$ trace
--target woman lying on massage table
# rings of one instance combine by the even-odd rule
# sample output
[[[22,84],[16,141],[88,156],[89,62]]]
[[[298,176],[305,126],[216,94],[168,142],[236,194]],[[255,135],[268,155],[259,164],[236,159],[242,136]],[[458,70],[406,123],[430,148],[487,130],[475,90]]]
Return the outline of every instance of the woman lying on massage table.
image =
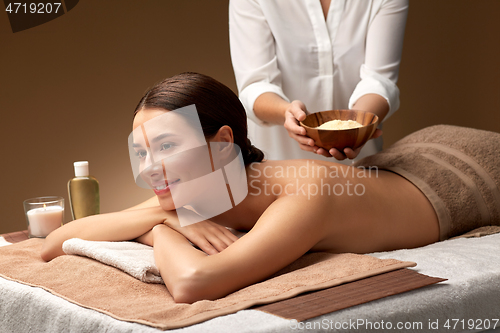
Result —
[[[146,182],[154,189],[156,197],[128,210],[83,218],[67,224],[51,233],[45,240],[41,256],[47,261],[64,254],[61,243],[74,237],[89,240],[114,241],[136,240],[154,247],[155,260],[166,286],[176,302],[189,303],[205,299],[216,299],[268,277],[309,251],[366,253],[422,246],[448,238],[483,225],[500,224],[500,134],[451,126],[434,126],[409,135],[385,151],[356,162],[356,168],[334,163],[307,160],[265,161],[262,151],[251,145],[247,138],[246,113],[237,96],[228,88],[210,77],[193,73],[184,73],[160,82],[147,92],[136,108],[131,143],[138,160],[139,180]],[[246,172],[243,197],[237,198],[241,189],[223,184],[223,188],[228,190],[231,203],[225,212],[220,206],[215,214],[204,215],[200,211],[212,208],[183,203],[185,196],[198,196],[211,205],[226,200],[214,187],[193,186],[187,191],[188,184],[196,184],[199,179],[198,166],[201,155],[194,147],[211,147],[211,171],[216,171],[217,156],[223,156],[231,146],[241,147],[242,169]],[[203,135],[201,141],[188,117],[174,111],[193,104],[196,108]],[[182,227],[181,216],[197,215],[193,211],[212,218]],[[238,239],[224,227],[250,232]],[[226,181],[231,185],[230,173],[226,167]],[[207,142],[220,144],[211,146]]]

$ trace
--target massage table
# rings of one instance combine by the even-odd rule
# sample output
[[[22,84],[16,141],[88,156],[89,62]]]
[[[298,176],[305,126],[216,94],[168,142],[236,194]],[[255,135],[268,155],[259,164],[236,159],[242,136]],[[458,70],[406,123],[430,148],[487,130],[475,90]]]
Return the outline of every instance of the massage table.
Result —
[[[329,331],[344,332],[385,332],[390,324],[393,331],[416,332],[500,332],[500,233],[476,238],[457,238],[414,249],[375,253],[369,254],[375,257],[417,262],[417,266],[412,269],[422,274],[449,279],[447,281],[330,313],[301,322],[284,319],[255,309],[244,310],[180,329],[171,330],[168,332],[292,332],[296,331],[319,332]],[[54,295],[42,289],[0,278],[0,332],[159,332],[160,330],[140,324],[121,321],[99,312],[81,307]],[[10,244],[0,237],[0,246]],[[474,329],[469,329],[470,320],[474,321]],[[397,329],[398,324],[403,327],[407,329]],[[496,330],[491,329],[496,322]]]

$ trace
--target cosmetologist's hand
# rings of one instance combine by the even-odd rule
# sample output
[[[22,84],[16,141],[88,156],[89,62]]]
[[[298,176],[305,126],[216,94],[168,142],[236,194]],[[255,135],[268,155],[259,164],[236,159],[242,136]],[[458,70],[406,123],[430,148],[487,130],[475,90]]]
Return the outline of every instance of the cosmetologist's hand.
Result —
[[[337,149],[333,148],[331,149],[327,152],[325,149],[321,148],[322,152],[318,152],[316,153],[320,153],[325,156],[330,157],[330,156],[335,158],[338,160],[343,160],[347,158],[349,159],[353,159],[357,157],[364,145],[354,150],[350,148],[345,148],[343,152],[342,152]],[[382,135],[382,130],[378,129],[376,129],[374,133],[370,138],[369,140],[374,139]],[[325,155],[325,153],[327,154],[329,155]]]
[[[360,147],[355,150],[346,147],[343,152],[333,148],[328,151],[315,145],[313,139],[307,136],[304,128],[300,126],[299,122],[304,120],[308,113],[305,105],[300,100],[295,100],[290,103],[289,107],[285,112],[285,121],[284,126],[291,138],[297,141],[302,150],[308,151],[327,157],[333,157],[339,160],[343,160],[347,158],[352,159],[356,158],[360,152],[363,146]],[[382,135],[382,130],[376,128],[376,130],[370,139],[374,139]]]
[[[304,120],[308,112],[305,105],[299,100],[293,100],[289,105],[289,106],[285,112],[285,119],[284,126],[287,131],[289,136],[293,139],[297,141],[301,149],[306,151],[315,152],[320,148],[315,145],[313,139],[307,136],[304,128],[300,126],[299,122]]]

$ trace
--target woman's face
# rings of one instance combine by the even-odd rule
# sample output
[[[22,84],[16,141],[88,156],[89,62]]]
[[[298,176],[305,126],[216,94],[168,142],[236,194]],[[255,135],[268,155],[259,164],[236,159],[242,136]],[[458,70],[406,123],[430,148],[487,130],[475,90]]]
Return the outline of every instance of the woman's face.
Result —
[[[200,126],[189,124],[185,117],[173,111],[168,111],[161,109],[143,109],[136,114],[133,124],[133,148],[136,157],[139,161],[139,173],[143,181],[151,187],[157,196],[161,206],[165,210],[173,210],[189,203],[190,198],[197,195],[196,188],[192,188],[188,182],[212,171],[207,145]]]

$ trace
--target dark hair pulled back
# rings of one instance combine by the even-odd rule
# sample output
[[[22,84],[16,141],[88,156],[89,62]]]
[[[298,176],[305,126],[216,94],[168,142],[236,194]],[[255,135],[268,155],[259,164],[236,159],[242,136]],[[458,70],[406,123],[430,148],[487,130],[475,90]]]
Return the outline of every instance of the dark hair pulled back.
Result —
[[[168,111],[175,110],[189,105],[195,104],[205,138],[209,139],[216,135],[219,129],[226,124],[233,130],[234,143],[241,148],[245,166],[254,162],[261,162],[264,157],[264,152],[252,145],[248,137],[246,112],[238,97],[225,85],[206,75],[190,72],[185,72],[161,81],[146,92],[135,109],[134,116],[142,109],[160,108]]]

